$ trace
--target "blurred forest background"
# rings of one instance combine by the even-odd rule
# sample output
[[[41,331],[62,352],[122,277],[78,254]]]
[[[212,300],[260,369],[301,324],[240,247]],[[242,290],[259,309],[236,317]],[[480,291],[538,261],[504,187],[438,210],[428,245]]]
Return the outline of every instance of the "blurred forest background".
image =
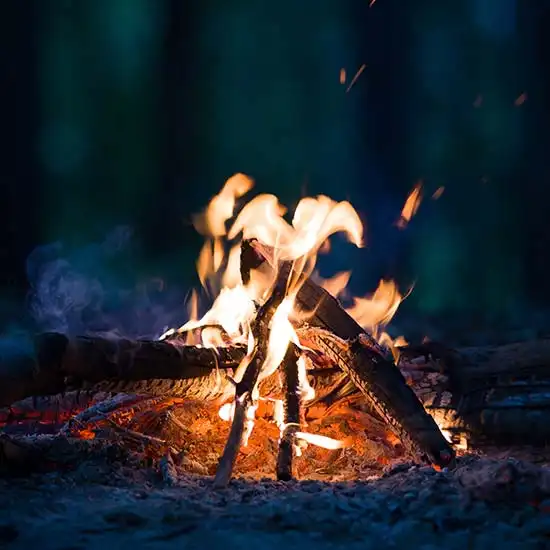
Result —
[[[183,295],[195,284],[194,263],[201,243],[189,220],[235,171],[247,173],[257,181],[255,191],[276,193],[289,207],[303,195],[325,193],[338,200],[350,199],[366,221],[368,248],[358,251],[342,244],[322,265],[323,276],[351,266],[353,290],[362,295],[374,289],[380,276],[395,276],[405,289],[415,280],[417,286],[402,308],[419,323],[442,319],[470,326],[540,324],[550,308],[549,268],[550,214],[550,2],[546,0],[464,0],[458,3],[429,0],[262,1],[104,0],[5,0],[0,8],[3,27],[0,33],[2,140],[0,321],[5,328],[24,321],[29,283],[49,295],[41,298],[39,320],[76,308],[81,321],[87,307],[105,308],[105,295],[119,296],[113,310],[142,308],[147,314],[133,312],[127,323],[162,324],[171,320],[166,308],[182,313]],[[423,179],[426,198],[408,228],[400,232],[394,225],[410,188]],[[363,63],[366,67],[350,90],[339,82],[339,71],[345,67],[349,81]],[[446,190],[436,202],[429,197],[441,185]]]

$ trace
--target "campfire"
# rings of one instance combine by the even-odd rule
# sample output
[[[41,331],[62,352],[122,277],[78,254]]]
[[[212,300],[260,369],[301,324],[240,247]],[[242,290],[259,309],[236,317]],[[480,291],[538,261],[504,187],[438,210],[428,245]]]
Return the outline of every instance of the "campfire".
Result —
[[[4,360],[12,367],[0,386],[0,425],[5,427],[0,446],[5,462],[29,459],[35,443],[24,437],[33,423],[40,433],[53,432],[57,441],[121,440],[158,462],[168,479],[180,468],[214,477],[214,486],[225,488],[234,474],[275,475],[280,480],[321,476],[324,471],[334,479],[368,476],[373,464],[382,467],[403,456],[441,468],[453,468],[457,453],[488,438],[496,441],[502,435],[509,441],[525,436],[525,421],[544,439],[544,392],[535,400],[532,394],[549,383],[542,366],[550,359],[550,344],[544,342],[482,350],[452,350],[433,342],[411,347],[401,338],[393,340],[385,330],[403,298],[393,281],[382,280],[372,297],[350,297],[346,287],[351,273],[340,273],[325,281],[315,272],[318,254],[330,254],[330,237],[341,232],[354,246],[363,246],[363,226],[350,202],[336,202],[325,196],[301,199],[288,223],[285,210],[274,195],[259,195],[237,209],[254,182],[239,173],[230,178],[193,225],[206,238],[197,263],[198,276],[212,306],[199,317],[199,292],[190,298],[190,320],[179,328],[168,328],[157,340],[135,341],[98,334],[75,337],[54,333],[38,334],[32,354]],[[418,208],[422,188],[419,183],[407,201],[397,225],[403,228]],[[527,402],[518,418],[516,406]],[[351,303],[346,310],[339,298]]]

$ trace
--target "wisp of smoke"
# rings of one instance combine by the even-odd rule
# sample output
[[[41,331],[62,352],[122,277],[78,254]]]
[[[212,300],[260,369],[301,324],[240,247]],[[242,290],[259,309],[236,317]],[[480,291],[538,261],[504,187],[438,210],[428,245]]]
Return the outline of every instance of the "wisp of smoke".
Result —
[[[31,289],[28,299],[28,307],[39,331],[56,331],[71,335],[107,334],[135,338],[154,338],[161,334],[168,325],[174,324],[184,311],[181,297],[174,292],[166,290],[161,279],[142,281],[136,273],[137,267],[130,257],[132,231],[126,227],[118,227],[101,242],[88,245],[76,250],[67,250],[61,242],[39,247],[32,252],[27,261],[27,272]]]

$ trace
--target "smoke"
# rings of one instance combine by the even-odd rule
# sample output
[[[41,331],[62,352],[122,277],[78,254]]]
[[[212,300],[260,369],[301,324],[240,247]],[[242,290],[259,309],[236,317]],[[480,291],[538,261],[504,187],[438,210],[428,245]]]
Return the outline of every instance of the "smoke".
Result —
[[[75,249],[68,249],[60,242],[39,247],[32,252],[27,261],[27,273],[31,289],[28,298],[28,307],[37,329],[41,331],[54,331],[72,335],[108,334],[133,338],[156,338],[169,326],[177,325],[185,314],[183,295],[172,289],[168,290],[162,279],[140,273],[131,229],[127,227],[118,227],[106,236],[103,241]]]

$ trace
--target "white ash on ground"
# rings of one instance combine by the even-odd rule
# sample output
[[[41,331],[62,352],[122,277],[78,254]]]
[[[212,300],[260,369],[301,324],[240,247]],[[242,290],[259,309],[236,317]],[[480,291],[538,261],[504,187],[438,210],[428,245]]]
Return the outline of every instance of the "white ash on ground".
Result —
[[[268,479],[237,479],[225,490],[212,489],[212,478],[187,473],[175,464],[169,480],[164,480],[158,463],[147,465],[142,458],[126,450],[90,442],[90,446],[76,466],[63,468],[57,463],[51,472],[0,479],[0,546],[16,549],[34,548],[68,550],[104,548],[222,548],[226,550],[251,546],[271,550],[284,544],[286,548],[415,548],[484,549],[491,545],[504,549],[542,549],[550,547],[550,467],[518,459],[468,455],[460,457],[455,472],[438,472],[430,467],[402,463],[395,465],[377,477],[341,482],[306,480],[283,483]]]

